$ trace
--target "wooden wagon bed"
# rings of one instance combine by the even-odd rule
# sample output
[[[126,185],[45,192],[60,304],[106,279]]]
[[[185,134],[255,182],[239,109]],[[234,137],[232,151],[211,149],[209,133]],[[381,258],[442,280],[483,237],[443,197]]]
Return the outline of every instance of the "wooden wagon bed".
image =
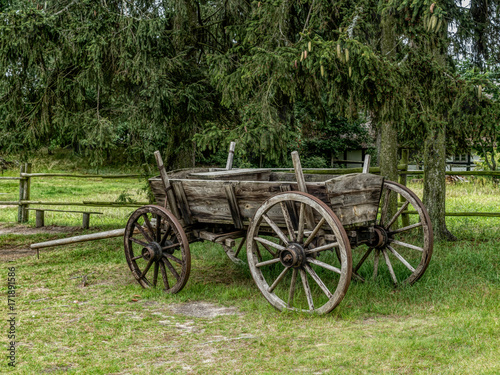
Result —
[[[266,169],[260,169],[254,170],[243,169],[238,170],[207,172],[183,172],[183,178],[179,178],[174,174],[169,178],[178,206],[182,218],[186,224],[203,223],[234,224],[235,228],[240,229],[248,225],[250,220],[265,200],[280,192],[300,190],[293,174],[273,172]],[[322,182],[305,182],[306,188],[308,193],[318,198],[330,206],[345,227],[366,226],[374,223],[377,214],[384,177],[370,174],[350,174],[328,179]],[[164,186],[160,177],[149,179],[157,204],[165,206],[166,195]]]

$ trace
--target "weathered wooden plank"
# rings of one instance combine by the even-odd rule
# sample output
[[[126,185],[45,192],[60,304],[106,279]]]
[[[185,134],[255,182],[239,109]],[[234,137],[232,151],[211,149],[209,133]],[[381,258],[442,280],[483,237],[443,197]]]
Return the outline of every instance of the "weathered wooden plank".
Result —
[[[222,223],[233,224],[233,221],[224,187],[225,181],[212,180],[212,181],[187,179],[182,181],[191,212],[191,217],[199,222],[212,223]],[[245,225],[252,218],[256,211],[265,200],[282,191],[282,182],[233,181],[235,194],[242,219]],[[165,199],[165,192],[160,178],[154,178],[149,181],[158,205],[164,204]],[[327,203],[329,202],[324,183],[307,183],[308,192]],[[284,224],[281,208],[276,211],[269,213],[274,220],[278,220],[279,224]],[[291,191],[297,191],[297,183],[288,184]],[[177,180],[171,180],[172,183]]]
[[[228,202],[231,214],[234,224],[235,228],[240,229],[244,229],[243,223],[238,205],[237,199],[235,193],[234,186],[230,183],[226,183],[228,184],[224,184],[224,187]]]
[[[181,215],[183,219],[186,224],[191,225],[193,222],[189,205],[185,192],[183,188],[182,180],[175,180],[177,181],[172,181],[171,185],[172,185],[174,191],[175,199],[179,206]]]
[[[383,181],[383,177],[367,174],[343,175],[325,182],[306,182],[306,186],[309,193],[328,204],[346,226],[354,224],[359,225],[373,221],[376,216]],[[233,220],[224,186],[227,182],[220,180],[201,180],[187,179],[182,181],[188,204],[191,211],[191,217],[200,222],[213,223],[225,223],[232,224]],[[295,181],[284,185],[279,181],[232,181],[236,199],[244,226],[264,201],[284,189],[283,186],[289,186],[290,191],[298,191],[298,186]],[[149,181],[158,204],[162,204],[165,199],[165,192],[161,185],[161,179],[154,178]],[[281,208],[269,213],[270,217],[280,225],[284,226],[285,224]]]
[[[295,177],[293,172],[272,172],[270,175],[269,180],[272,181],[295,182]],[[323,182],[329,179],[334,178],[340,176],[337,174],[304,174],[304,178],[306,182]]]
[[[326,189],[328,193],[329,203],[332,209],[337,215],[343,224],[355,224],[375,221],[384,179],[383,177],[370,174],[350,174],[331,179],[325,182]]]
[[[189,178],[195,179],[212,180],[233,180],[256,181],[269,181],[269,179],[271,172],[269,169],[230,169],[232,170],[227,170],[208,172],[197,172],[189,174]]]

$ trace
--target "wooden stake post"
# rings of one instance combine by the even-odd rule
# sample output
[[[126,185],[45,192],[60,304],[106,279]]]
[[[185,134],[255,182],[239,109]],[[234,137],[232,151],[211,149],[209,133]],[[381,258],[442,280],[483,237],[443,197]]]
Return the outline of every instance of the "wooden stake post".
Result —
[[[231,142],[226,166],[226,170],[231,170],[232,168],[233,161],[234,157],[235,146],[235,142]]]
[[[294,150],[291,154],[295,172],[296,180],[297,180],[298,190],[305,193],[308,193],[302,168],[298,152]],[[315,226],[313,213],[311,207],[307,206],[305,208],[305,215],[307,227],[308,229],[312,230]]]
[[[23,220],[23,212],[24,208],[22,204],[20,203],[24,198],[24,189],[25,187],[24,182],[25,178],[23,178],[19,180],[19,197],[18,216],[17,222],[22,224]],[[22,177],[22,175],[25,171],[25,165],[21,165],[20,168],[20,177]]]
[[[177,205],[176,199],[170,183],[159,151],[155,151],[154,153],[157,163],[160,174],[166,193],[166,197],[169,207],[170,211],[179,219],[181,218]]]

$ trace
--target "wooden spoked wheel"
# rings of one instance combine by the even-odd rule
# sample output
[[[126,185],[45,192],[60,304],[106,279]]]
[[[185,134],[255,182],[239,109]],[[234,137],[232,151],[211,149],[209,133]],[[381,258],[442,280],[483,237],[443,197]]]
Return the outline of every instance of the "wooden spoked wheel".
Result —
[[[330,208],[318,198],[302,192],[285,192],[276,195],[265,201],[255,214],[247,232],[247,257],[250,270],[254,280],[264,297],[278,310],[295,310],[312,313],[325,314],[334,309],[342,300],[350,284],[352,268],[351,250],[347,235],[339,220]]]
[[[376,240],[364,251],[358,250],[353,251],[354,261],[353,278],[365,280],[370,277],[374,279],[379,277],[390,278],[395,285],[406,284],[410,285],[417,281],[424,273],[431,259],[433,248],[433,234],[432,227],[428,213],[420,200],[411,190],[400,184],[390,181],[384,181],[379,212],[375,227]],[[389,202],[396,196],[399,203],[397,212],[389,216]],[[416,215],[407,215],[407,219],[403,219],[406,211],[416,211]]]
[[[190,275],[191,260],[188,240],[182,226],[172,213],[162,207],[154,205],[148,205],[138,209],[129,217],[124,236],[124,245],[127,262],[134,276],[143,288],[162,287],[166,293],[178,293],[185,285]]]

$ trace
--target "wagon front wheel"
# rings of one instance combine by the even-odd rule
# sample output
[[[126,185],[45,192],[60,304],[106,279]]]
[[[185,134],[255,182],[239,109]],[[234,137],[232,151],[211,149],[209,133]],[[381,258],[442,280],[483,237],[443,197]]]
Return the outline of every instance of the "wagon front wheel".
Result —
[[[191,264],[189,245],[186,235],[181,225],[174,215],[161,206],[149,205],[138,209],[129,217],[124,236],[124,246],[126,259],[132,273],[140,285],[145,288],[160,287],[167,293],[177,293],[184,287],[189,277]]]
[[[291,310],[322,314],[332,311],[342,300],[348,289],[351,277],[352,265],[351,250],[347,235],[339,220],[330,208],[318,198],[302,192],[288,192],[278,194],[265,201],[255,214],[247,233],[247,252],[248,264],[255,283],[268,302],[279,310]]]

